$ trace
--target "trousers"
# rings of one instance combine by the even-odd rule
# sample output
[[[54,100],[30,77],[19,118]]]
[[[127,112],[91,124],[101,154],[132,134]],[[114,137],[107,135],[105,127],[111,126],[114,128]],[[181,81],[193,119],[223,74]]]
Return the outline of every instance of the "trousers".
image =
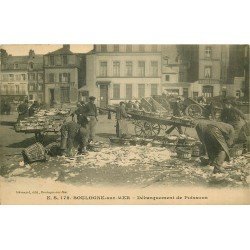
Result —
[[[89,116],[90,120],[88,123],[87,127],[89,131],[89,140],[92,140],[93,141],[95,137],[95,133],[97,122],[97,118],[94,116]]]

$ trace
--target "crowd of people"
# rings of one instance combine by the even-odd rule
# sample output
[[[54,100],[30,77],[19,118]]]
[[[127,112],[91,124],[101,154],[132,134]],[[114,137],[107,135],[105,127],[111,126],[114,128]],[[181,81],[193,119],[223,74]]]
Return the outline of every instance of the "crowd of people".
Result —
[[[223,105],[219,119],[215,117],[214,111],[215,109],[213,103],[211,102],[207,104],[205,98],[200,98],[197,102],[209,107],[210,112],[208,117],[205,119],[197,119],[195,122],[195,127],[198,137],[204,146],[206,152],[210,162],[214,167],[214,173],[224,172],[223,164],[225,161],[230,159],[230,148],[237,143],[242,143],[244,146],[244,150],[247,150],[247,137],[249,132],[245,115],[228,100],[223,100]],[[65,155],[72,155],[72,150],[76,145],[79,154],[85,154],[88,147],[95,141],[95,132],[98,121],[98,111],[95,102],[95,97],[91,96],[88,102],[81,101],[77,106],[76,110],[71,114],[72,118],[71,120],[64,123],[61,128],[61,152]],[[127,119],[131,116],[128,111],[133,110],[144,110],[141,103],[138,101],[130,101],[126,102],[122,101],[116,109],[116,120],[117,136],[124,139],[128,134],[128,126]],[[39,103],[36,101],[29,107],[27,99],[17,107],[18,115],[18,121],[35,114],[40,107]],[[179,117],[183,117],[183,100],[177,97],[171,105],[173,116]],[[180,134],[184,134],[180,125],[177,129]]]

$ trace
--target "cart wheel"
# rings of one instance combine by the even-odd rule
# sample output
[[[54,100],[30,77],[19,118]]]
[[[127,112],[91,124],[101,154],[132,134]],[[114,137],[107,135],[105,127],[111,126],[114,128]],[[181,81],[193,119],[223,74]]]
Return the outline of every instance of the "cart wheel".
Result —
[[[144,131],[144,124],[142,122],[136,121],[134,123],[135,128],[134,126],[135,135],[136,134],[138,136],[143,136],[145,134]]]
[[[146,137],[148,137],[152,136],[152,124],[148,122],[144,122],[144,126],[143,124],[144,128],[144,133]]]
[[[160,131],[161,131],[161,127],[160,124],[154,123],[156,124],[151,124],[151,132],[152,136],[156,136],[159,135]]]
[[[186,115],[187,115],[193,118],[200,118],[202,115],[202,108],[198,105],[196,104],[192,104],[188,106],[185,111]]]
[[[157,136],[160,132],[161,128],[159,124],[155,123],[144,122],[144,135],[147,137]]]

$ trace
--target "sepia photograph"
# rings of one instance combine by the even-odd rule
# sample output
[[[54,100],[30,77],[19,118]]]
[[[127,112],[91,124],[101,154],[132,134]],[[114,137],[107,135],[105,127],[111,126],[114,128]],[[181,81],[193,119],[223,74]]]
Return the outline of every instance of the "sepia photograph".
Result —
[[[1,100],[0,129],[0,156],[1,204],[8,204],[59,204],[225,204],[250,204],[249,187],[250,180],[249,125],[249,44],[218,45],[214,44],[172,44],[103,44],[19,45],[1,45],[0,96]],[[218,198],[218,192],[224,194]]]

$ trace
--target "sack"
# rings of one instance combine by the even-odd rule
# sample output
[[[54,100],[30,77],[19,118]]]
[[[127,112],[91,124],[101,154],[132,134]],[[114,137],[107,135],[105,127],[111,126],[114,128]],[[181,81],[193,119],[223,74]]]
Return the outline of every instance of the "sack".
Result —
[[[23,150],[22,152],[24,160],[25,163],[29,163],[39,161],[46,161],[47,159],[46,155],[46,151],[44,147],[41,143],[38,142],[34,144]]]

